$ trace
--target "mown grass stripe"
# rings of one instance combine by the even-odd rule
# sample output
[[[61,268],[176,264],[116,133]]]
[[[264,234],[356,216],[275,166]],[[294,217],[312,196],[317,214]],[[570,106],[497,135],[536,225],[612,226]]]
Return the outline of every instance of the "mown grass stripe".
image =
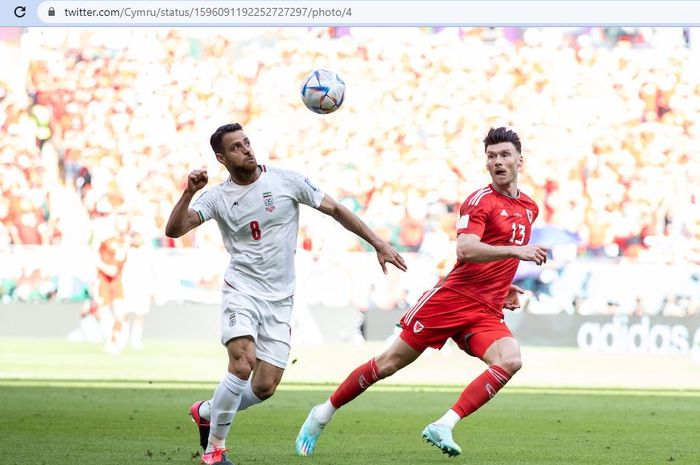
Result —
[[[0,379],[0,386],[17,387],[70,387],[103,388],[176,389],[213,389],[217,384],[213,382],[181,381],[116,380],[74,379]],[[533,387],[524,387],[512,386],[503,391],[504,393],[523,394],[593,395],[652,396],[700,397],[700,390],[687,390],[608,388]],[[463,390],[464,386],[426,385],[404,385],[380,384],[372,387],[372,391],[381,392],[413,392],[458,393]],[[335,384],[321,383],[282,383],[277,389],[284,391],[331,391],[335,388]]]

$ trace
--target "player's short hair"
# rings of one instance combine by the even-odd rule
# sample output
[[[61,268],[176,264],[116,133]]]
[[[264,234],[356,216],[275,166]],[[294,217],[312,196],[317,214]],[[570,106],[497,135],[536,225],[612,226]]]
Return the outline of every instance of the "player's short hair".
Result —
[[[485,145],[485,152],[489,145],[492,145],[505,142],[511,142],[519,153],[521,153],[521,142],[517,133],[504,127],[499,127],[497,128],[491,128],[483,141]]]
[[[239,123],[231,123],[220,126],[211,136],[210,139],[210,143],[212,150],[216,153],[222,153],[223,150],[222,143],[223,136],[228,133],[238,131],[243,129]]]

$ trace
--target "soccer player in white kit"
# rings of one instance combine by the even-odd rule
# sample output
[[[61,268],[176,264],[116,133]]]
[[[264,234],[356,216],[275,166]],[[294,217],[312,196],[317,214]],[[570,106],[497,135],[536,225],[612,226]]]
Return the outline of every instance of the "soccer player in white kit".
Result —
[[[221,340],[228,352],[228,371],[216,389],[212,400],[196,402],[191,408],[191,414],[199,429],[201,446],[205,449],[201,463],[212,465],[233,465],[226,457],[225,441],[236,412],[267,399],[273,395],[282,377],[290,352],[291,318],[295,280],[294,260],[299,222],[299,203],[306,204],[332,217],[344,227],[365,240],[375,248],[380,266],[387,273],[386,262],[405,272],[406,264],[398,252],[378,236],[354,214],[327,195],[301,174],[287,170],[258,165],[249,140],[239,123],[220,126],[209,139],[218,161],[225,166],[230,175],[226,181],[207,190],[190,206],[194,194],[208,183],[207,170],[195,169],[188,176],[186,189],[172,211],[166,227],[166,236],[178,238],[211,218],[217,222],[225,247],[232,257],[225,273],[222,296]]]

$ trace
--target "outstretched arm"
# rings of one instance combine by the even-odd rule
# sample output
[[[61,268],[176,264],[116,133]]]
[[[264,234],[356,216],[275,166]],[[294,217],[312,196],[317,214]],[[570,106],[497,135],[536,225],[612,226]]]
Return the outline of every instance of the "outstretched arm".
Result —
[[[208,181],[207,171],[204,169],[195,169],[188,176],[188,185],[181,197],[175,205],[171,213],[166,226],[165,233],[167,237],[176,238],[180,237],[201,224],[202,221],[198,213],[194,210],[188,207],[195,193],[206,185]]]
[[[474,234],[460,234],[457,239],[457,261],[464,262],[481,263],[510,258],[516,258],[520,260],[534,262],[538,265],[546,264],[547,254],[547,249],[541,246],[529,244],[521,246],[494,246],[481,242],[480,237]]]
[[[328,195],[324,195],[318,210],[332,217],[345,228],[365,240],[375,248],[377,255],[378,261],[384,273],[387,274],[386,262],[390,263],[402,271],[406,271],[407,267],[403,258],[396,250],[383,240],[362,221],[359,217],[342,205],[338,203]]]

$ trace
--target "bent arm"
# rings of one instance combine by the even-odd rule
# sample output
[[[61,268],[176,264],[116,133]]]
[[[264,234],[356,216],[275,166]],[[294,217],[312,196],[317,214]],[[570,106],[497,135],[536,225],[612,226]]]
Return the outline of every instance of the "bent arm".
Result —
[[[547,249],[539,245],[529,244],[518,246],[495,246],[481,242],[480,237],[474,234],[460,234],[457,239],[457,259],[461,262],[482,263],[495,261],[503,259],[514,258],[524,261],[531,261],[539,265],[546,263],[547,259]]]
[[[457,247],[456,251],[458,261],[462,262],[481,263],[489,262],[509,258],[518,258],[515,252],[515,246],[494,246],[481,242],[480,237],[474,234],[460,234],[457,239]]]
[[[194,194],[185,190],[180,198],[173,208],[167,223],[165,230],[166,237],[177,238],[182,236],[191,230],[202,224],[202,220],[196,210],[188,208]]]
[[[118,266],[115,264],[110,264],[106,262],[100,258],[98,261],[97,266],[98,270],[102,272],[105,275],[111,278],[115,277],[118,274],[119,270]]]

